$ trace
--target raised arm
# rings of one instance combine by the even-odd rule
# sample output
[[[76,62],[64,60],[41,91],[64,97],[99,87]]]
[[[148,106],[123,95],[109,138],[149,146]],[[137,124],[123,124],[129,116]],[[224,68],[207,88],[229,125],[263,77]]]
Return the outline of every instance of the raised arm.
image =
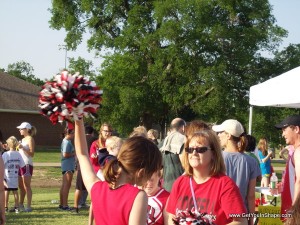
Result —
[[[80,165],[83,181],[88,192],[90,193],[92,187],[95,182],[99,181],[99,179],[95,174],[89,159],[87,142],[86,141],[85,131],[83,121],[83,119],[82,119],[78,121],[75,121],[75,148],[77,157]]]

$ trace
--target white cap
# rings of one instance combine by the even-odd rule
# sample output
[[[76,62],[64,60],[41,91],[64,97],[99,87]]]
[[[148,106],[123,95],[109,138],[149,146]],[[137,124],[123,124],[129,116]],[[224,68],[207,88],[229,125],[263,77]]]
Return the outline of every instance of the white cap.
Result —
[[[33,128],[32,127],[28,122],[22,122],[21,125],[17,126],[18,129],[26,129],[24,128],[29,129]]]
[[[224,121],[222,124],[218,125],[216,125],[212,126],[212,129],[216,132],[222,132],[224,131],[228,133],[233,136],[238,137],[239,137],[244,133],[244,129],[242,125],[239,121],[232,119],[231,119]]]

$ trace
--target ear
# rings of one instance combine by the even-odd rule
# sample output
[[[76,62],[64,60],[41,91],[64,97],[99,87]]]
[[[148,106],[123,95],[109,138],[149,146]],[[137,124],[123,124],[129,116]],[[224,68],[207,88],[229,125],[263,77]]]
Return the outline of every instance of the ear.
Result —
[[[295,130],[297,134],[298,133],[299,135],[300,131],[300,127],[299,126],[295,126]]]
[[[137,177],[139,178],[143,177],[145,173],[145,169],[143,168],[142,168],[138,170],[137,173]]]
[[[145,185],[144,184],[146,181],[144,177],[145,175],[145,169],[142,168],[140,169],[136,172],[134,177],[132,178],[134,179],[134,183],[139,186]]]
[[[232,135],[226,132],[225,132],[227,140],[230,140]]]

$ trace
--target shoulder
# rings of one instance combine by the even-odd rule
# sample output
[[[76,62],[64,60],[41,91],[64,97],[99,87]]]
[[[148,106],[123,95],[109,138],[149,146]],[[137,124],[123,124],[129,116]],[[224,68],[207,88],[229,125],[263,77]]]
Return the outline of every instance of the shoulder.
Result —
[[[221,174],[211,177],[212,180],[219,182],[225,183],[229,183],[234,182],[230,177],[224,174]]]
[[[300,148],[299,147],[295,149],[293,155],[294,161],[298,163],[300,163]]]
[[[93,141],[91,147],[92,148],[97,148],[98,146],[98,139],[97,139]]]
[[[161,195],[165,195],[169,196],[171,194],[166,190],[164,188],[161,194]]]
[[[189,185],[189,182],[190,176],[184,175],[182,175],[178,177],[175,181],[173,185],[172,190],[174,189],[178,189],[178,188],[182,189],[183,187],[183,189],[187,186],[185,185]]]
[[[179,132],[178,131],[174,132],[173,134],[171,134],[173,138],[180,140],[184,140],[185,136]]]
[[[157,196],[157,198],[168,198],[170,194],[168,191],[162,188],[163,189],[160,189],[154,196],[150,196],[153,197]]]
[[[222,174],[221,175],[215,176],[212,178],[216,180],[213,182],[217,182],[220,184],[218,185],[214,185],[212,186],[217,186],[221,187],[221,192],[224,193],[228,193],[234,192],[232,193],[239,192],[238,188],[236,184],[229,176]]]
[[[34,142],[34,138],[31,136],[25,136],[27,137],[23,138],[24,141],[28,143],[33,142]]]
[[[253,156],[249,155],[245,153],[243,154],[246,160],[250,163],[254,164],[257,162],[254,157],[253,159]],[[254,153],[253,155],[255,156]]]

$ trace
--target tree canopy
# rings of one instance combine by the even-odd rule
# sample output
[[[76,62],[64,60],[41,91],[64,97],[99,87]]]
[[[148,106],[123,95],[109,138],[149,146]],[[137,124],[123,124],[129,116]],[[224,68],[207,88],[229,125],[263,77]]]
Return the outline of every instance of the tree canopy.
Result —
[[[44,83],[45,82],[38,78],[33,74],[34,72],[34,70],[32,66],[28,63],[24,61],[18,61],[20,62],[13,63],[8,65],[7,69],[7,73],[13,76],[15,76],[21,79],[38,86],[42,86]]]
[[[246,124],[248,120],[248,92],[251,85],[258,83],[278,74],[274,66],[277,62],[264,56],[265,51],[275,53],[282,38],[287,35],[287,31],[276,25],[276,20],[272,14],[272,8],[267,0],[250,1],[246,0],[237,1],[219,0],[170,0],[162,1],[154,0],[146,1],[77,0],[73,1],[53,0],[52,2],[50,26],[55,29],[65,29],[67,33],[65,40],[67,47],[74,50],[81,43],[84,33],[89,34],[88,47],[99,52],[107,52],[101,71],[97,77],[97,81],[104,91],[103,107],[99,114],[102,121],[108,121],[123,134],[129,133],[133,126],[143,124],[149,128],[154,124],[158,124],[162,127],[176,116],[182,117],[187,120],[198,118],[212,122],[221,122],[225,119],[235,118]]]

